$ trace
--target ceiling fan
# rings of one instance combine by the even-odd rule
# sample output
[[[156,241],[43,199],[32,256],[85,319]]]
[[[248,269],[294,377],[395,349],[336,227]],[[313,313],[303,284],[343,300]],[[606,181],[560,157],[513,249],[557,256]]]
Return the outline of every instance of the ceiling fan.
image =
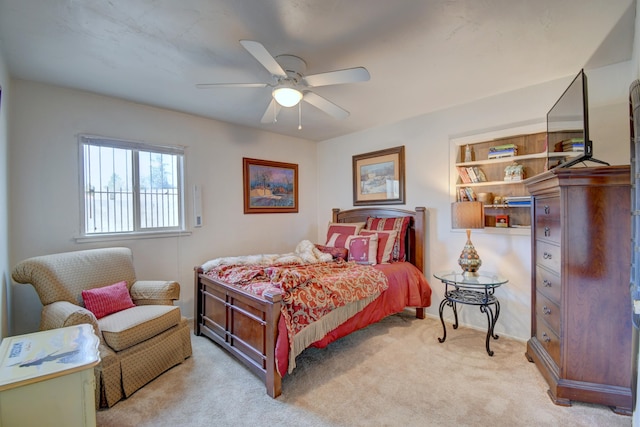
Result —
[[[369,81],[370,73],[363,67],[358,67],[309,75],[305,75],[306,69],[306,64],[304,60],[296,56],[290,55],[280,55],[273,57],[260,42],[248,40],[240,40],[241,45],[261,64],[271,73],[274,82],[264,83],[219,83],[197,84],[196,88],[212,88],[227,87],[250,88],[272,87],[272,98],[261,120],[262,123],[275,122],[281,107],[292,107],[304,101],[337,119],[343,119],[350,115],[348,111],[319,95],[309,89],[315,87]]]

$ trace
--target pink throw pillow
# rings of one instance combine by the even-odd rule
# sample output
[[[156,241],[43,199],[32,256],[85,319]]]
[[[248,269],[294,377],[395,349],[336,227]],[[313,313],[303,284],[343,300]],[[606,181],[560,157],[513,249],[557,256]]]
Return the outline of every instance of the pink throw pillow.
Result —
[[[130,296],[127,286],[126,281],[122,281],[112,285],[85,290],[82,291],[82,298],[84,299],[85,307],[93,313],[99,319],[113,313],[127,309],[135,306]]]
[[[332,236],[336,233],[344,235],[357,235],[362,228],[363,228],[365,224],[363,221],[358,223],[330,223],[328,228],[327,235],[327,239],[325,245],[330,246],[336,246],[334,245],[329,245],[328,243]]]
[[[348,240],[349,244],[348,260],[358,262],[356,263],[375,265],[376,263],[378,244],[378,236],[376,234],[369,236],[350,236]]]
[[[376,260],[378,264],[388,263],[391,261],[391,257],[395,243],[396,237],[398,233],[395,230],[391,231],[383,231],[361,230],[359,234],[364,236],[373,235],[378,235],[378,244],[377,255]]]
[[[348,239],[355,236],[348,234],[335,233],[329,237],[327,241],[326,246],[340,248],[344,248],[348,249]]]

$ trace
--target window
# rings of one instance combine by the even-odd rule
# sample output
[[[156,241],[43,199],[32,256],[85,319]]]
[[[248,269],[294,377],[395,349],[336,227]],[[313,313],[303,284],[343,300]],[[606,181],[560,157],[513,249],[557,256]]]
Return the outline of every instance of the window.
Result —
[[[82,191],[81,189],[82,229],[83,236],[114,235],[137,233],[184,231],[183,192],[183,165],[184,149],[179,147],[167,147],[89,136],[80,136]]]

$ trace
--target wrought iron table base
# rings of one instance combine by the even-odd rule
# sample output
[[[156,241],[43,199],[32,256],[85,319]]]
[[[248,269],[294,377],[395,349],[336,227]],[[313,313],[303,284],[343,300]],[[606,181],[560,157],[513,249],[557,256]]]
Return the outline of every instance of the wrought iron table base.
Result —
[[[498,339],[500,337],[494,333],[494,328],[500,313],[500,305],[498,299],[490,292],[475,291],[473,290],[456,288],[456,289],[445,292],[445,297],[441,302],[439,308],[439,314],[443,329],[443,337],[437,339],[442,344],[446,339],[446,328],[443,316],[444,307],[448,306],[452,307],[455,322],[453,328],[457,330],[458,326],[457,303],[479,306],[481,312],[486,314],[488,322],[488,328],[486,338],[486,349],[489,356],[493,356],[494,352],[490,348],[490,338]]]

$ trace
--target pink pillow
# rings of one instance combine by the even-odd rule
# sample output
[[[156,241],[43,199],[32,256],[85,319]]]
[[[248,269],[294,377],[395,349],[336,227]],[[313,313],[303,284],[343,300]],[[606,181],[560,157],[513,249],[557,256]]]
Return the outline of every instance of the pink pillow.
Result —
[[[405,242],[407,229],[409,225],[410,218],[408,215],[403,217],[380,218],[368,217],[366,224],[365,229],[369,230],[382,231],[396,230],[398,233],[395,240],[392,256],[392,261],[404,261],[406,256]]]
[[[326,245],[327,246],[340,248],[344,248],[348,249],[348,239],[354,236],[349,234],[333,233],[328,239]]]
[[[359,234],[364,236],[373,235],[377,235],[378,239],[378,246],[376,260],[378,264],[387,263],[391,262],[391,257],[397,235],[397,231],[381,231],[361,230]]]
[[[85,290],[82,291],[82,298],[84,299],[85,307],[93,313],[99,319],[113,313],[121,311],[135,306],[130,296],[127,286],[126,281],[122,281],[112,285]]]
[[[354,261],[361,264],[368,264],[375,265],[376,261],[378,245],[378,238],[377,234],[367,236],[350,236],[348,239],[348,261]]]
[[[357,223],[330,223],[328,228],[327,235],[327,240],[325,244],[328,246],[334,246],[328,244],[329,239],[336,233],[347,235],[357,235],[362,228],[364,227],[365,223],[363,222],[359,222]]]

